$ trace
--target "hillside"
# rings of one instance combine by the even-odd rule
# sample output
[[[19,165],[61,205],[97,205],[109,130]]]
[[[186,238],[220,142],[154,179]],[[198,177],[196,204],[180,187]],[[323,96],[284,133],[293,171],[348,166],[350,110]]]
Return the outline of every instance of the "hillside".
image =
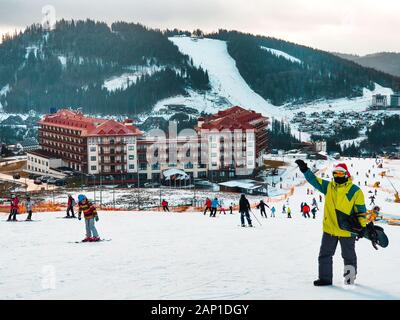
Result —
[[[205,111],[222,108],[232,104],[239,104],[264,112],[280,113],[276,106],[296,105],[330,99],[364,97],[365,90],[375,91],[375,83],[396,90],[400,87],[400,78],[370,69],[328,53],[277,39],[221,30],[198,40],[181,36],[189,33],[175,29],[163,31],[132,23],[118,22],[109,25],[91,20],[81,21],[70,21],[60,20],[53,31],[44,31],[40,25],[32,25],[23,32],[5,37],[0,45],[0,109],[9,113],[27,113],[30,109],[44,114],[52,108],[67,107],[82,108],[84,112],[93,114],[114,115],[147,116],[153,109],[160,110],[168,101],[179,105],[182,96],[186,102],[182,105]]]
[[[158,30],[151,30],[139,24],[119,22],[113,23],[110,27],[106,24],[89,20],[85,21],[68,21],[60,20],[55,29],[49,32],[36,25],[27,28],[24,32],[14,36],[5,38],[0,46],[0,88],[4,88],[0,101],[5,111],[23,113],[31,109],[41,112],[47,112],[52,107],[69,106],[82,107],[85,112],[113,114],[136,114],[147,110],[160,99],[178,94],[183,94],[187,88],[202,90],[208,88],[208,75],[203,70],[193,67],[188,57],[181,54],[175,46]],[[120,83],[109,87],[110,80],[116,81],[127,74],[131,76],[128,83]]]
[[[363,56],[335,53],[337,56],[353,61],[362,66],[376,69],[377,70],[400,77],[400,53],[388,52],[381,52],[379,53],[371,54]]]
[[[375,87],[375,83],[397,90],[400,86],[400,78],[396,77],[368,68],[363,67],[355,63],[341,58],[327,52],[273,38],[248,34],[232,31],[221,30],[217,33],[209,35],[214,38],[226,41],[228,46],[228,51],[235,61],[239,72],[253,90],[277,106],[288,103],[302,103],[320,99],[335,99],[345,97],[357,97],[362,96],[364,87],[372,91]]]

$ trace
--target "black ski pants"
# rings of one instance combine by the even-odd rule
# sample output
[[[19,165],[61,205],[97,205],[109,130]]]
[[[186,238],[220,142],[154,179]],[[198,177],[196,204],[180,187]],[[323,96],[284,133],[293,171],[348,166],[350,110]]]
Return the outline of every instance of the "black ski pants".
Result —
[[[216,217],[217,209],[218,208],[211,208],[210,217]]]
[[[265,218],[267,218],[267,215],[265,209],[266,208],[262,208],[261,206],[260,210],[261,216],[262,218],[264,214]]]
[[[67,212],[66,213],[69,218],[70,214],[69,214],[71,211],[71,215],[72,217],[76,216],[74,214],[74,210],[73,206],[69,206],[67,209]]]
[[[249,212],[250,211],[247,210],[239,212],[241,213],[241,224],[244,225],[245,223],[245,217],[246,217],[249,227],[250,225],[251,227],[252,223]]]
[[[323,233],[320,250],[318,261],[319,263],[319,279],[330,282],[332,282],[333,276],[333,257],[335,253],[338,242],[340,243],[342,257],[344,261],[344,266],[350,266],[354,267],[355,275],[357,272],[357,258],[355,250],[355,237],[338,237]]]
[[[15,222],[17,213],[18,210],[14,208],[12,210],[11,208],[10,214],[8,218],[8,220],[14,220]]]

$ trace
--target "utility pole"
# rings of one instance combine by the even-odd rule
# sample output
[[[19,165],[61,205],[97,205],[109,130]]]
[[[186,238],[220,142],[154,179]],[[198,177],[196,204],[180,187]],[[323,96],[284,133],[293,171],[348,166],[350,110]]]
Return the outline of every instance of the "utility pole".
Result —
[[[102,177],[100,174],[100,209],[102,206]]]
[[[140,173],[138,168],[137,188],[137,198],[138,206],[138,210],[140,210],[140,189],[139,191],[140,185]]]

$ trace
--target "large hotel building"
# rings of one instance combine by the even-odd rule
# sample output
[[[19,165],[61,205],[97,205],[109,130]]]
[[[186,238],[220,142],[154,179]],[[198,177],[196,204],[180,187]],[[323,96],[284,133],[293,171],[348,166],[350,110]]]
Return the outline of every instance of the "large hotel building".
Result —
[[[145,133],[134,126],[132,120],[119,121],[87,117],[80,112],[67,109],[62,109],[52,114],[46,115],[39,123],[39,139],[40,149],[28,152],[27,171],[37,173],[57,174],[57,168],[66,167],[89,175],[103,177],[104,183],[137,183],[138,177],[141,182],[161,180],[164,172],[174,170],[182,171],[192,178],[208,178],[218,181],[236,177],[249,177],[261,163],[262,156],[268,148],[267,131],[269,120],[258,113],[237,106],[208,117],[198,119],[198,123],[188,135],[172,135],[167,133],[162,142],[151,132]],[[172,151],[180,150],[175,157]]]

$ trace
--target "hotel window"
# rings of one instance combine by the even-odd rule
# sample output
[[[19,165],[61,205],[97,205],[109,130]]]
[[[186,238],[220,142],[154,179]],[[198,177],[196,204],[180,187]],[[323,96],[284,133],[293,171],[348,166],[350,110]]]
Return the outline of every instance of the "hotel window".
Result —
[[[90,147],[90,152],[95,152],[96,151],[96,147]]]
[[[90,159],[92,161],[96,161],[96,156],[91,156]]]
[[[129,160],[134,160],[134,155],[129,155]]]
[[[93,171],[97,170],[97,166],[91,166],[91,170]]]
[[[129,167],[129,169],[135,169],[135,166],[132,164],[130,164]]]
[[[134,146],[129,146],[128,149],[130,151],[134,151],[135,150]]]

